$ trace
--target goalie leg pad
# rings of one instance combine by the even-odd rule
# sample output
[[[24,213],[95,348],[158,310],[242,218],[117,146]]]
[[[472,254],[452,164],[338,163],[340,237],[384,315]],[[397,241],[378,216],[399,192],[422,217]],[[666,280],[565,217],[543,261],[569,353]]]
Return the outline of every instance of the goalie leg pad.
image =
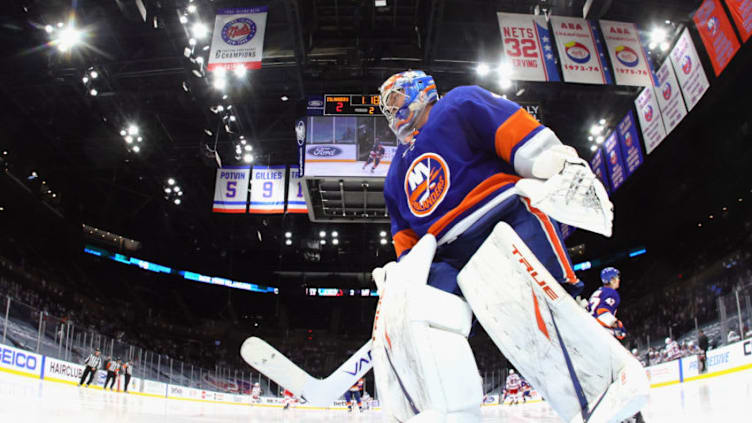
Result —
[[[472,313],[468,305],[461,298],[426,285],[428,267],[432,258],[421,252],[421,241],[409,254],[398,263],[387,268],[386,282],[380,292],[381,298],[374,327],[374,346],[373,350],[376,385],[382,398],[385,411],[394,421],[423,421],[467,423],[480,421],[480,409],[482,398],[481,379],[467,339],[472,323]],[[409,258],[415,252],[429,260],[419,260],[424,269],[416,269],[412,266],[419,264]],[[417,278],[409,278],[412,270]]]
[[[618,421],[621,417],[638,411],[647,401],[648,382],[643,369],[635,359],[566,293],[509,225],[502,222],[497,225],[492,233],[458,275],[459,286],[477,318],[499,349],[547,400],[555,411],[567,422],[596,422]]]

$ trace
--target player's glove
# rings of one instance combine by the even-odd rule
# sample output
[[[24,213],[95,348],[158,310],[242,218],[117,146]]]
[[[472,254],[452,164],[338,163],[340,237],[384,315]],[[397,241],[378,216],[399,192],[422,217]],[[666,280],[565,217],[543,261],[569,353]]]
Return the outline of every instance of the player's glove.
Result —
[[[622,340],[626,338],[627,334],[627,332],[624,326],[621,321],[617,320],[617,324],[615,328],[613,328],[614,335],[617,339]]]

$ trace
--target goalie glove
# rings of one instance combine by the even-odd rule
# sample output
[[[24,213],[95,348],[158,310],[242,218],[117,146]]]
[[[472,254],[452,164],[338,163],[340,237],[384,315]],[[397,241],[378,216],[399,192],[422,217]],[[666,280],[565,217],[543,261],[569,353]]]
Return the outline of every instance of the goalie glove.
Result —
[[[517,192],[521,195],[529,198],[532,206],[537,208],[559,222],[601,234],[609,238],[612,234],[613,206],[603,185],[593,173],[587,163],[577,156],[576,152],[571,146],[557,145],[539,154],[532,167],[533,178],[523,178],[516,183]]]

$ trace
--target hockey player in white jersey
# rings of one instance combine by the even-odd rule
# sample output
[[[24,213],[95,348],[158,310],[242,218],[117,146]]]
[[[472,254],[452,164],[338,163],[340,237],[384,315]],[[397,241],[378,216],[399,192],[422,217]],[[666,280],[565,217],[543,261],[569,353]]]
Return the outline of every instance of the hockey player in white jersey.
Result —
[[[669,361],[677,359],[681,357],[682,355],[681,349],[676,341],[669,337],[664,340],[665,344],[664,361]]]
[[[518,374],[516,374],[514,370],[510,368],[509,374],[506,380],[505,387],[505,391],[504,396],[501,402],[503,404],[508,396],[510,399],[510,405],[519,404],[521,384],[521,380]]]
[[[261,389],[260,385],[257,381],[255,384],[254,382],[251,392],[251,396],[252,402],[256,403],[260,402]]]
[[[380,87],[382,112],[401,143],[394,155],[385,184],[384,193],[399,261],[373,271],[380,295],[373,328],[373,359],[376,383],[386,415],[391,422],[472,423],[481,421],[480,408],[483,396],[480,376],[467,339],[474,315],[504,355],[530,381],[565,422],[618,422],[636,413],[647,401],[648,381],[640,364],[569,296],[582,289],[561,241],[558,221],[610,236],[613,214],[605,189],[574,149],[563,145],[552,131],[536,121],[518,105],[479,87],[455,87],[440,100],[434,79],[420,71],[406,71],[391,77]]]

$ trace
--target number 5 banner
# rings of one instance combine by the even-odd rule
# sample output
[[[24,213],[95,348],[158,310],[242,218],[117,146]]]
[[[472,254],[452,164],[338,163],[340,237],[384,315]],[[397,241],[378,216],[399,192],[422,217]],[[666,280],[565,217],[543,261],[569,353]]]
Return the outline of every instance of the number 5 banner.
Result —
[[[288,187],[287,208],[287,213],[307,213],[307,207],[303,192],[303,181],[300,175],[300,169],[296,166],[290,166],[290,175]]]
[[[514,80],[541,81],[559,81],[560,79],[552,46],[552,39],[547,27],[546,17],[542,16],[506,13],[497,13],[501,32],[505,59],[511,67],[512,75],[505,75]]]
[[[246,213],[248,187],[250,176],[250,170],[248,166],[234,167],[230,166],[217,169],[213,207],[213,212],[218,213]]]
[[[285,177],[286,165],[277,165],[273,166],[254,166],[252,174],[249,214],[272,214],[284,212]]]

